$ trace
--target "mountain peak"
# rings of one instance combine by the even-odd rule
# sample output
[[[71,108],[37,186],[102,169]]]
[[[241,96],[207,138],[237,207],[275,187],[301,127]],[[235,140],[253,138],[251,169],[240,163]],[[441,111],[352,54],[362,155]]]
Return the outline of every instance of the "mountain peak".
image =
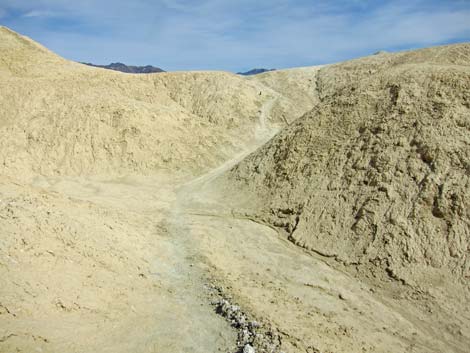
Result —
[[[101,68],[128,73],[138,73],[136,74],[152,73],[165,72],[161,68],[152,66],[152,65],[141,66],[137,66],[127,65],[123,63],[119,62],[115,62],[108,65],[98,65],[90,63],[82,63],[89,66]]]
[[[259,68],[255,68],[245,72],[239,72],[236,74],[241,75],[247,76],[260,74],[265,72],[274,71],[277,69],[271,69]]]

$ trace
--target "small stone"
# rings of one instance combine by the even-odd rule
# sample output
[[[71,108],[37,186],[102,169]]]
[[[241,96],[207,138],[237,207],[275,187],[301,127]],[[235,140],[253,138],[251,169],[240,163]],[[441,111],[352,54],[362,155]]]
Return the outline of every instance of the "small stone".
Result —
[[[249,344],[247,344],[244,346],[243,353],[256,353],[255,349]]]

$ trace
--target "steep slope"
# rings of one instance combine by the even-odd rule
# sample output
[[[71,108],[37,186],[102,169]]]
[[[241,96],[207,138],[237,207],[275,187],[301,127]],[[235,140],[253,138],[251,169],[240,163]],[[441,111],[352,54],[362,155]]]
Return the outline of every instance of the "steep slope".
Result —
[[[260,83],[270,88],[280,96],[288,98],[288,100],[297,103],[293,106],[285,106],[285,102],[282,100],[277,101],[273,108],[274,115],[282,117],[281,118],[286,124],[290,123],[305,112],[305,107],[309,107],[309,110],[319,103],[319,95],[317,85],[317,77],[322,66],[316,66],[312,67],[307,67],[272,71],[249,77],[249,80]]]
[[[333,257],[347,265],[363,266],[381,278],[385,273],[408,284],[427,286],[451,279],[467,284],[470,273],[470,213],[469,128],[470,124],[470,44],[463,44],[395,54],[383,54],[327,67],[320,71],[317,83],[321,102],[311,111],[284,130],[262,148],[235,167],[218,183],[238,185],[237,194],[258,195],[241,202],[247,212],[283,230],[292,242],[326,256]]]
[[[28,39],[2,27],[0,31],[0,102],[4,108],[0,111],[0,161],[6,174],[27,178],[38,173],[45,175],[64,175],[91,174],[95,175],[146,174],[163,169],[196,172],[215,165],[256,137],[253,132],[263,105],[275,99],[282,101],[282,108],[270,117],[274,122],[282,119],[275,114],[288,115],[294,104],[265,86],[233,74],[212,72],[168,73],[141,76],[123,74],[94,68],[64,60]],[[304,112],[310,108],[305,105]]]
[[[281,333],[283,350],[295,352],[435,352],[440,351],[467,352],[470,340],[469,280],[470,276],[470,171],[468,162],[470,155],[470,44],[461,44],[402,53],[377,55],[322,68],[316,77],[316,88],[319,102],[311,111],[289,125],[263,146],[222,175],[199,187],[199,196],[193,196],[192,208],[202,209],[215,225],[208,231],[208,223],[196,218],[200,238],[208,249],[210,262],[238,302],[251,308],[251,312],[268,320]],[[230,252],[237,262],[225,260]],[[230,227],[223,228],[226,219],[231,221]],[[217,234],[216,240],[204,234]]]
[[[0,73],[4,76],[20,75],[25,76],[34,76],[34,73],[38,71],[37,63],[40,63],[40,70],[47,68],[54,68],[56,71],[58,67],[70,64],[44,47],[28,38],[17,33],[5,27],[0,26],[0,53]]]

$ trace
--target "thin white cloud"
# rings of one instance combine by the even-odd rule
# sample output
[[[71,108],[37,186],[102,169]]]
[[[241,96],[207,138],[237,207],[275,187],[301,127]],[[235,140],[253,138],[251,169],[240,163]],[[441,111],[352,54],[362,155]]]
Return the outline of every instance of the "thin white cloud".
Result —
[[[331,62],[368,54],[383,49],[418,47],[449,42],[458,39],[470,38],[470,2],[458,0],[402,0],[379,2],[367,0],[323,0],[314,2],[310,0],[233,0],[103,0],[98,2],[91,0],[72,1],[68,0],[1,0],[2,8],[25,14],[12,23],[13,28],[30,36],[70,59],[103,63],[110,61],[121,61],[131,64],[153,64],[169,70],[182,69],[222,69],[235,71],[243,67],[258,66],[278,68]],[[51,18],[61,16],[60,29]],[[45,21],[32,21],[27,18],[43,18]]]
[[[44,10],[32,10],[22,14],[22,17],[27,18],[32,18],[39,17],[43,18],[48,17],[55,17],[60,16],[60,13],[54,11]]]
[[[168,9],[185,12],[189,10],[190,10],[189,6],[183,2],[175,0],[162,0],[162,5]]]

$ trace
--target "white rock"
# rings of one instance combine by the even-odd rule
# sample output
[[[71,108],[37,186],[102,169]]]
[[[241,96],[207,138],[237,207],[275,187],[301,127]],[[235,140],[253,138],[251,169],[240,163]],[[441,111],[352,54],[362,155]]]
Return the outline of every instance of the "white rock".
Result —
[[[251,346],[251,345],[247,344],[244,346],[243,353],[256,353],[255,349]]]

